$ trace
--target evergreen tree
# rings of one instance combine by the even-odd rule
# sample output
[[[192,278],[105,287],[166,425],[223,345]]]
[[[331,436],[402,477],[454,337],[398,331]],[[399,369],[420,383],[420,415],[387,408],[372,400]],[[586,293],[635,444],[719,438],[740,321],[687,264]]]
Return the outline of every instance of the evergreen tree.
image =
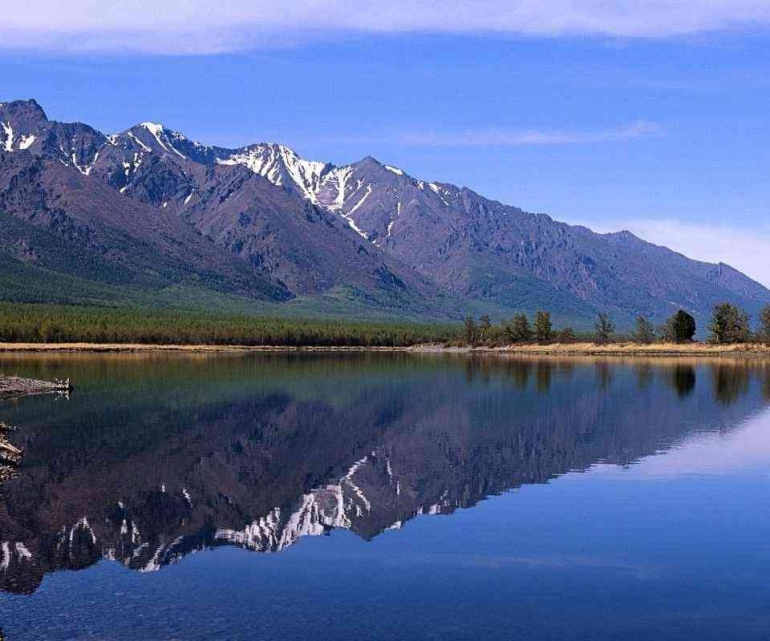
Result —
[[[478,338],[478,329],[475,321],[472,316],[468,316],[465,320],[464,334],[466,343],[471,346],[475,346],[477,342]]]
[[[763,342],[770,345],[770,305],[766,305],[760,313],[760,324],[758,332],[758,338]]]
[[[491,318],[485,314],[480,317],[479,332],[480,337],[481,341],[486,341],[489,335],[491,328]]]
[[[599,312],[595,326],[597,342],[602,343],[608,342],[612,333],[615,331],[615,326],[613,320],[606,314]]]
[[[538,311],[535,316],[534,325],[534,329],[535,337],[539,343],[543,343],[551,340],[553,333],[552,323],[551,321],[550,312],[544,311]]]
[[[651,322],[646,318],[640,315],[636,320],[635,331],[633,335],[633,340],[638,343],[643,344],[651,344],[655,339],[655,329]]]
[[[693,316],[680,309],[677,313],[671,316],[667,323],[666,334],[666,338],[672,342],[679,343],[684,343],[692,341],[696,331],[696,322]]]
[[[507,339],[511,342],[519,342],[531,340],[532,332],[526,314],[515,314],[510,323],[506,326],[505,331]]]
[[[730,344],[746,342],[750,339],[749,316],[733,304],[725,302],[717,305],[714,309],[712,320],[710,327],[710,341],[717,344]]]

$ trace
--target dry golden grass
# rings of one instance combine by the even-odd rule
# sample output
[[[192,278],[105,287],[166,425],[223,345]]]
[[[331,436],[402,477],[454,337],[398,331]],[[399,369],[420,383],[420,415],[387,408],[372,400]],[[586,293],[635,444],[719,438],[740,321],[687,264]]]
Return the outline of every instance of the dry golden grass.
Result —
[[[615,343],[599,344],[587,343],[549,344],[524,344],[490,348],[486,347],[468,348],[445,348],[437,345],[413,347],[411,351],[432,352],[458,352],[546,355],[637,356],[656,357],[703,356],[770,357],[770,345],[756,343],[731,345],[714,345],[706,343],[677,344],[671,343],[658,343],[647,345],[632,343]]]
[[[429,344],[410,347],[339,347],[245,346],[217,345],[166,345],[133,343],[115,344],[73,343],[0,343],[0,353],[46,353],[59,352],[82,353],[129,353],[156,352],[198,354],[266,352],[353,352],[376,351],[384,352],[405,351],[421,353],[487,353],[533,355],[580,356],[713,357],[770,357],[770,345],[757,344],[715,345],[704,343],[681,344],[659,343],[644,345],[633,343],[617,343],[599,344],[586,342],[563,344],[527,344],[496,347],[448,347],[438,344]]]

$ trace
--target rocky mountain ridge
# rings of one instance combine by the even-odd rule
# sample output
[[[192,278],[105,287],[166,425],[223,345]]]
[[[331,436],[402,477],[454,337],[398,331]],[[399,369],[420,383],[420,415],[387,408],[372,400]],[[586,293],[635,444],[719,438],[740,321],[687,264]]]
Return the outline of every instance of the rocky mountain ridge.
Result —
[[[556,317],[589,323],[598,311],[610,312],[624,326],[639,314],[660,320],[681,307],[703,322],[716,302],[732,300],[753,314],[770,301],[770,291],[727,265],[698,262],[667,249],[647,243],[629,233],[600,234],[494,201],[464,187],[416,179],[401,169],[369,157],[345,167],[304,159],[283,144],[263,143],[232,149],[200,144],[158,123],[144,122],[116,135],[105,135],[86,125],[51,122],[34,100],[0,104],[0,206],[15,199],[19,184],[1,180],[13,163],[55,163],[78,188],[78,197],[59,209],[66,218],[94,193],[104,193],[97,183],[111,187],[127,218],[142,218],[158,211],[194,232],[218,254],[219,272],[237,268],[260,282],[260,297],[281,302],[299,296],[348,296],[385,310],[409,309],[436,316],[458,314],[464,301],[501,310],[551,309]],[[11,208],[9,213],[50,231],[55,225],[37,210],[51,206],[43,197],[34,204],[25,196],[27,214]],[[188,242],[181,229],[168,232],[182,245]],[[242,296],[242,289],[226,284],[214,287]],[[26,252],[26,260],[34,262],[35,247]],[[16,238],[15,247],[32,241]],[[50,165],[36,173],[53,173]],[[63,192],[52,199],[66,201]],[[99,258],[111,253],[103,247]]]

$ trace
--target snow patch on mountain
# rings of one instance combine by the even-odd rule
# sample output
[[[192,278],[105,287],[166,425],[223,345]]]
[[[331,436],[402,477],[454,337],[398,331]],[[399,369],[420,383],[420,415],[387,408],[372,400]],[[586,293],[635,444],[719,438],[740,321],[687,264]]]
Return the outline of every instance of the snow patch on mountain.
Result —
[[[397,219],[401,214],[402,209],[402,205],[400,201],[397,204],[397,209],[395,217],[390,221],[387,227],[387,231],[386,238],[391,237],[393,228]]]
[[[221,165],[242,165],[276,185],[297,191],[314,204],[318,204],[317,192],[325,175],[332,168],[329,164],[316,161],[308,161],[301,158],[291,149],[283,145],[268,143],[256,145],[242,149],[224,158],[217,158],[216,162]]]
[[[6,136],[6,139],[4,143],[4,147],[6,152],[13,152],[13,144],[14,136],[13,129],[10,123],[0,123],[2,126]]]
[[[162,124],[155,123],[149,122],[143,122],[140,126],[146,129],[153,136],[160,147],[166,151],[170,151],[163,142],[160,136],[164,132],[164,128]]]
[[[186,156],[176,149],[170,139],[175,136],[179,139],[184,139],[184,137],[174,132],[169,132],[162,124],[149,122],[144,122],[139,125],[149,132],[157,143],[165,152],[175,154],[181,158],[187,160]]]
[[[130,131],[127,131],[126,134],[130,138],[141,147],[144,151],[149,152],[153,150],[144,143]]]
[[[348,187],[348,183],[353,173],[352,167],[348,166],[332,169],[323,182],[316,196],[321,204],[331,211],[341,211],[345,204],[346,200],[346,194]]]
[[[371,194],[372,192],[372,185],[367,185],[366,191],[357,203],[346,213],[341,210],[339,212],[342,217],[347,221],[350,227],[365,239],[369,240],[368,234],[358,226],[356,222],[352,217],[352,216],[364,203]]]
[[[35,142],[36,138],[34,135],[30,134],[31,135],[25,135],[20,138],[19,147],[20,150],[26,150]]]

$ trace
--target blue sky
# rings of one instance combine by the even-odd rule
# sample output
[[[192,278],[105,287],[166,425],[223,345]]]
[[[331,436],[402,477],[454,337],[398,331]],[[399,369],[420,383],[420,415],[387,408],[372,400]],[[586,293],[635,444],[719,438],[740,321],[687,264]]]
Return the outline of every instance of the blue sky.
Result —
[[[511,3],[479,2],[481,17],[467,13],[462,2],[298,2],[294,10],[267,11],[264,3],[235,1],[213,19],[199,0],[122,3],[74,0],[67,15],[47,0],[33,0],[39,20],[13,12],[0,31],[0,100],[35,97],[53,119],[85,121],[109,133],[141,121],[156,120],[209,144],[236,145],[267,140],[289,144],[306,158],[346,163],[370,154],[417,177],[465,185],[496,199],[604,231],[628,228],[646,238],[706,260],[724,260],[770,285],[770,219],[768,210],[770,155],[770,2],[695,0],[687,11],[666,0],[654,3],[594,2],[584,11],[576,1],[520,2],[523,14],[505,12]]]

